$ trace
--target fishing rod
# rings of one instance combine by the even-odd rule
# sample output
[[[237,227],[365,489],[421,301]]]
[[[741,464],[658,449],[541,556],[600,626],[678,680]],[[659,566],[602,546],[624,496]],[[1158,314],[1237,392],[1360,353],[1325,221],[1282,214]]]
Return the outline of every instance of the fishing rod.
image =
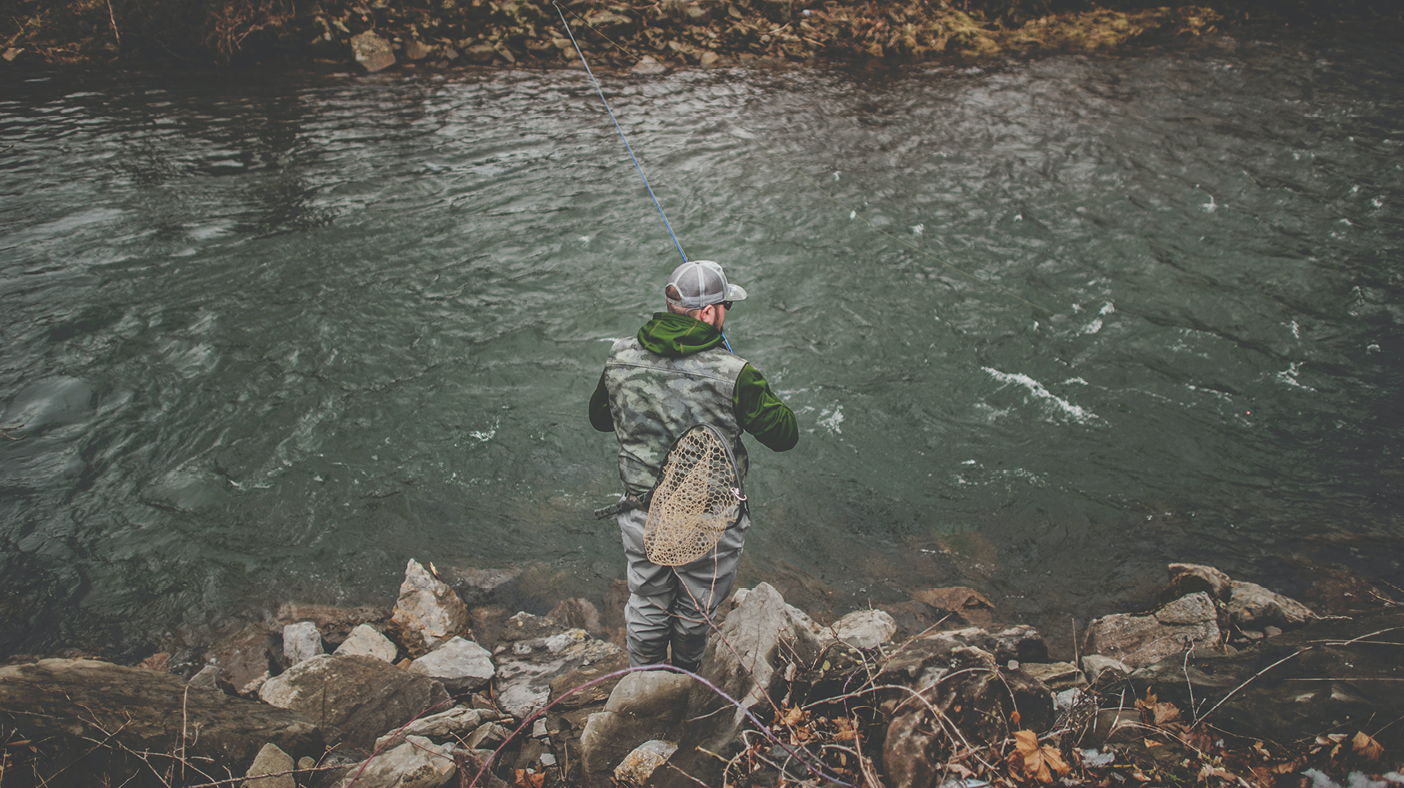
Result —
[[[553,2],[568,36],[600,98],[607,112],[627,150],[646,189],[661,217],[684,262],[691,262],[685,253],[643,171],[640,163],[632,150],[622,129],[611,109],[604,94],[572,32],[559,3]],[[719,330],[722,340],[728,351],[734,353],[724,333]]]

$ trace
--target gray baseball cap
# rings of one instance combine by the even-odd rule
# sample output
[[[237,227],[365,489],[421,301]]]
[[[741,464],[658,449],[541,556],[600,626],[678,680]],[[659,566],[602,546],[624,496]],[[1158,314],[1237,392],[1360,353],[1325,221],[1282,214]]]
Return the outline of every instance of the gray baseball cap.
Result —
[[[681,298],[676,300],[668,297],[665,287],[665,299],[671,304],[688,309],[696,309],[726,301],[741,301],[748,296],[742,287],[729,283],[721,266],[716,262],[705,260],[696,260],[682,264],[673,271],[668,284],[677,288]]]

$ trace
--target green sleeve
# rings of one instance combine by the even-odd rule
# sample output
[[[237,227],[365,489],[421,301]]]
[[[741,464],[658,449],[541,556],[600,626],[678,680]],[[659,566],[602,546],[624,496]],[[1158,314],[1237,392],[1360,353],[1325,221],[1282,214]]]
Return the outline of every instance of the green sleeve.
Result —
[[[605,432],[612,432],[614,428],[609,402],[608,392],[605,384],[604,373],[602,372],[599,382],[591,398],[589,405],[589,417],[591,425],[598,431]]]
[[[771,390],[768,383],[759,371],[748,363],[738,377],[735,388],[734,403],[738,420],[745,431],[751,433],[766,447],[778,452],[787,451],[796,445],[799,437],[795,415]]]

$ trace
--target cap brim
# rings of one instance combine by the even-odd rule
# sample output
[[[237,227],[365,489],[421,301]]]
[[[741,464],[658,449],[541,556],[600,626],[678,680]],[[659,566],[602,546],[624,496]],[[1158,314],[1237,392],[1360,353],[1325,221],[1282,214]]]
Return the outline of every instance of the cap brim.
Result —
[[[744,288],[738,285],[733,284],[729,284],[726,298],[723,300],[732,301],[741,301],[747,299],[747,294]]]

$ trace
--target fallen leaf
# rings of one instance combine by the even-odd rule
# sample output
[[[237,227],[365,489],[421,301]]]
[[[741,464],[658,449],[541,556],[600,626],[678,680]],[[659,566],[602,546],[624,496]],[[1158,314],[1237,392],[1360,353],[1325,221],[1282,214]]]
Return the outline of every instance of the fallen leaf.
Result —
[[[1044,763],[1059,777],[1064,777],[1068,775],[1071,770],[1069,765],[1062,759],[1061,754],[1055,747],[1045,745],[1042,749],[1043,759]]]
[[[1021,717],[1020,713],[1016,710],[1011,713],[1010,717],[1010,721],[1011,725],[1018,725],[1020,721]]]
[[[1358,732],[1352,740],[1352,746],[1355,752],[1366,759],[1372,761],[1379,761],[1383,755],[1383,747],[1377,743],[1374,739],[1363,732]]]
[[[781,720],[781,724],[791,726],[796,724],[802,721],[804,717],[804,713],[802,709],[798,707],[794,707],[789,710]]]

